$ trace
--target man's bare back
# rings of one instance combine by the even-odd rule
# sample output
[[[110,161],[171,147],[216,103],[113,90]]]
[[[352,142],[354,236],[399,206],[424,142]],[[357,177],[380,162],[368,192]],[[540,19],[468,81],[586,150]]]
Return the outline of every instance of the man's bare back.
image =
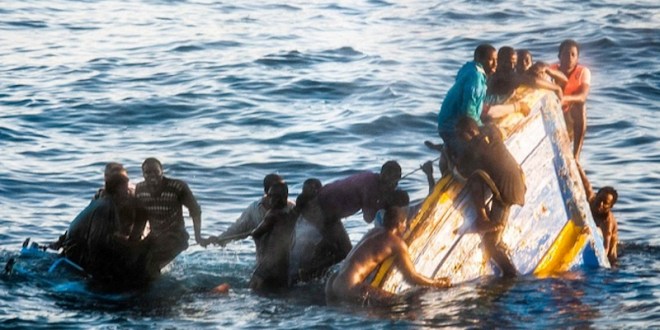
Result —
[[[406,230],[405,212],[403,208],[397,207],[387,209],[384,221],[385,226],[372,229],[365,236],[347,256],[337,273],[330,277],[326,286],[326,294],[329,301],[342,300],[355,303],[386,304],[393,299],[396,295],[377,288],[371,287],[365,280],[384,260],[394,256],[397,266],[404,276],[414,283],[420,285],[438,287],[445,287],[449,286],[448,278],[431,279],[417,273],[410,258],[407,245],[401,238],[401,234]]]

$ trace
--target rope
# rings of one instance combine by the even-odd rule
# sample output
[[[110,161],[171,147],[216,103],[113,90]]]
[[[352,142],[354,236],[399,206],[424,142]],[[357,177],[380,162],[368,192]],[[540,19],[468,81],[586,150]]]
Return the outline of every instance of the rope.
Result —
[[[402,180],[414,173],[422,169],[421,166],[417,168],[408,173],[401,177],[401,181]],[[438,161],[441,157],[442,156],[438,156],[438,157],[430,161],[433,162]]]

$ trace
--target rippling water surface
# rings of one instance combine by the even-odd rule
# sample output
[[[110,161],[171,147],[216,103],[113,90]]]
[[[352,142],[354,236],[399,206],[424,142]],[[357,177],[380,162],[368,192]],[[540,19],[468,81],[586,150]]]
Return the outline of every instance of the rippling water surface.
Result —
[[[326,183],[361,170],[378,170],[384,161],[397,158],[406,174],[433,157],[421,142],[436,137],[436,114],[459,66],[470,58],[476,44],[483,42],[531,49],[536,59],[554,63],[559,42],[572,37],[582,44],[581,59],[594,73],[588,105],[588,128],[582,160],[595,186],[614,185],[621,196],[614,210],[619,221],[622,263],[618,269],[571,273],[555,279],[521,278],[511,282],[487,279],[441,291],[429,291],[408,304],[385,310],[332,308],[325,306],[321,282],[302,286],[283,296],[259,296],[249,292],[248,281],[255,261],[252,241],[231,243],[225,249],[190,246],[152,287],[139,292],[102,293],[84,288],[80,282],[62,284],[40,274],[0,278],[0,327],[33,327],[304,328],[456,327],[461,328],[556,328],[560,327],[635,328],[660,327],[660,229],[656,228],[660,213],[660,119],[660,6],[655,2],[573,1],[439,1],[259,1],[28,1],[4,1],[0,9],[0,192],[0,261],[16,255],[25,237],[44,243],[57,237],[101,185],[103,164],[109,160],[126,163],[132,181],[140,181],[140,162],[150,155],[162,159],[168,176],[187,180],[203,208],[203,236],[221,233],[261,191],[261,178],[274,170],[286,177],[294,198],[303,180],[314,175]],[[400,183],[418,200],[426,194],[424,178],[418,172]],[[369,229],[357,216],[344,221],[354,243]],[[234,287],[228,296],[209,295],[207,290],[222,281]]]

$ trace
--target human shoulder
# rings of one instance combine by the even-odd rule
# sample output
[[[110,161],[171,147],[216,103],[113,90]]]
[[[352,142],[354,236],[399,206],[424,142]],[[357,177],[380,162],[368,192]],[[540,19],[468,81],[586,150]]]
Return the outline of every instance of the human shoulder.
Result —
[[[470,61],[465,63],[459,72],[458,76],[473,79],[486,79],[486,74],[482,66],[478,63],[474,61]]]
[[[591,73],[590,69],[582,65],[578,64],[578,68],[580,68],[580,75],[578,78],[582,84],[589,85],[591,84]]]
[[[189,186],[188,185],[185,181],[178,179],[166,177],[163,177],[163,182],[165,185],[177,188],[181,188]]]

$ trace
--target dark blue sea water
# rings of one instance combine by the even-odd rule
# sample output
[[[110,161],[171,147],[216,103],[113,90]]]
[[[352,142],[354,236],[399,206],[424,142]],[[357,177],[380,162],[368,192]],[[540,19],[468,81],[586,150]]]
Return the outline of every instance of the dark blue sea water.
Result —
[[[582,43],[581,62],[591,68],[593,76],[588,105],[588,128],[582,159],[594,186],[614,185],[621,196],[614,210],[619,222],[621,259],[619,268],[574,272],[552,279],[521,278],[511,281],[487,279],[439,291],[429,291],[408,304],[388,309],[326,307],[321,282],[304,285],[283,296],[258,296],[247,288],[254,262],[254,245],[250,240],[206,249],[194,245],[178,257],[158,282],[139,292],[105,293],[85,288],[83,282],[67,282],[38,273],[0,277],[0,327],[117,328],[405,328],[428,327],[477,328],[660,328],[660,118],[660,5],[655,1],[415,1],[273,1],[161,0],[69,1],[7,0],[0,5],[0,262],[17,254],[25,237],[44,243],[61,234],[102,183],[102,168],[107,161],[123,161],[133,182],[141,181],[140,163],[152,155],[163,160],[167,175],[187,181],[203,207],[203,235],[219,234],[260,194],[263,175],[275,171],[286,177],[294,199],[304,179],[316,176],[326,183],[361,170],[378,170],[385,160],[398,159],[406,174],[433,157],[421,141],[436,138],[436,113],[460,65],[471,57],[475,45],[484,42],[530,49],[537,60],[556,61],[558,43],[569,37]],[[428,189],[419,171],[401,182],[414,199],[421,199]],[[354,243],[369,229],[357,215],[344,222]],[[224,281],[233,287],[228,296],[210,295],[207,290]]]

